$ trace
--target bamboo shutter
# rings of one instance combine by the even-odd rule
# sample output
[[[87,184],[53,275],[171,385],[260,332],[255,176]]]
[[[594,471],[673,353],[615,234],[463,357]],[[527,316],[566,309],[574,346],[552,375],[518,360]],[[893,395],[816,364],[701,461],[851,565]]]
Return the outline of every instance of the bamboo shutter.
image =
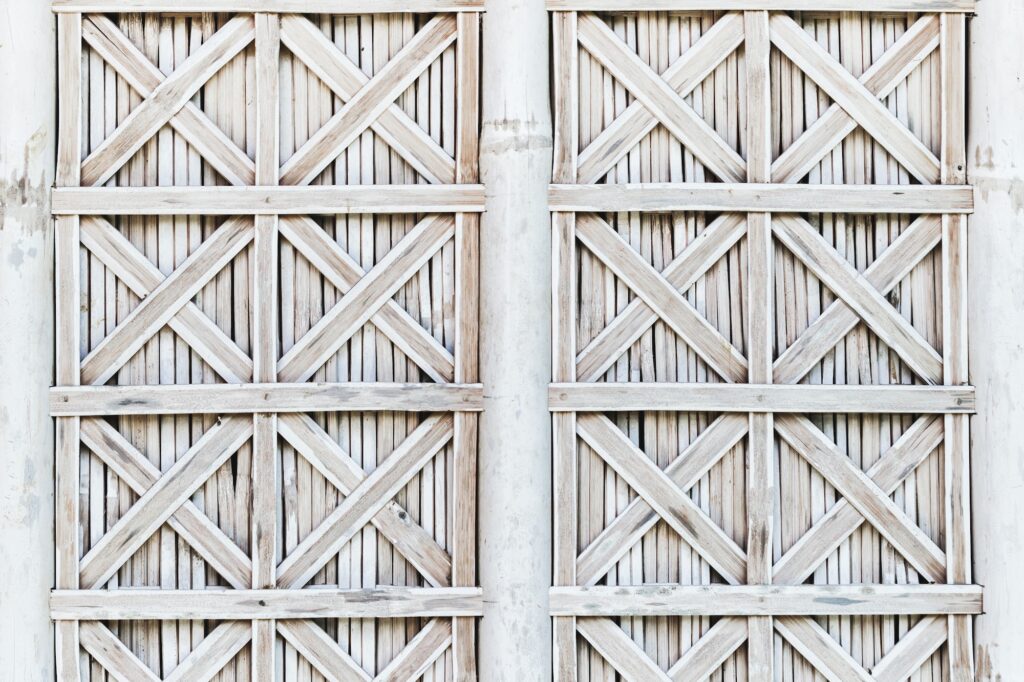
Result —
[[[474,617],[482,610],[475,572],[476,414],[483,398],[477,378],[477,257],[483,190],[477,183],[479,3],[472,0],[182,1],[57,2],[61,85],[58,187],[55,191],[59,368],[51,406],[57,420],[58,576],[52,603],[61,680],[240,679],[447,680],[475,675]]]
[[[973,200],[965,181],[964,98],[965,18],[970,2],[894,0],[830,1],[551,0],[556,156],[550,202],[553,217],[555,562],[552,596],[556,680],[973,680],[970,614],[980,612],[981,588],[970,583],[968,419],[975,399],[966,374],[966,227]]]

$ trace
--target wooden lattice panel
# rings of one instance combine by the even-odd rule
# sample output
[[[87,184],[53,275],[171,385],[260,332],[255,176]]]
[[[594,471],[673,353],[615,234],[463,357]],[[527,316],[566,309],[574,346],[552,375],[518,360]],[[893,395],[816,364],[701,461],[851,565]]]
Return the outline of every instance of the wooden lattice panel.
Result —
[[[477,177],[479,4],[471,2],[81,3],[57,2],[61,77],[58,187],[55,192],[59,369],[51,407],[57,420],[58,580],[53,599],[61,679],[426,679],[467,679],[475,675],[474,619],[482,610],[475,568],[476,415],[483,396],[477,380],[478,229],[484,196]]]
[[[836,680],[972,680],[970,615],[980,610],[981,590],[970,582],[967,418],[975,403],[966,368],[965,248],[972,192],[964,183],[964,3],[865,2],[859,13],[855,3],[554,1],[555,167],[550,203],[553,212],[554,300],[555,587],[552,592],[556,680]]]

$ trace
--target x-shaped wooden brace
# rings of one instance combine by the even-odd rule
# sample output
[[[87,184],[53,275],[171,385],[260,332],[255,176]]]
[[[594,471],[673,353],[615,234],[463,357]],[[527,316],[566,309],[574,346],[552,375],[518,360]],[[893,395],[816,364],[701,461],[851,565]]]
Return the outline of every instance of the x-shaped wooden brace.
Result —
[[[237,557],[211,525],[188,501],[193,493],[252,436],[252,419],[243,417],[226,417],[212,427],[166,472],[145,489],[139,499],[87,553],[80,562],[80,582],[83,589],[98,589],[165,523],[170,522],[196,541],[197,548],[212,554],[217,565],[226,566],[237,562]],[[142,488],[146,481],[152,481],[153,472],[147,467],[140,466],[138,459],[129,451],[118,463],[130,486]],[[87,429],[95,445],[108,431]],[[119,456],[101,447],[98,456],[105,454],[112,459]],[[226,577],[239,572],[237,568],[227,571]],[[235,580],[242,576],[234,575]]]
[[[683,463],[664,472],[604,415],[590,413],[577,415],[577,434],[635,490],[646,506],[632,504],[615,520],[624,519],[623,526],[628,523],[632,526],[627,535],[636,537],[636,525],[649,527],[658,520],[650,518],[652,514],[663,519],[730,584],[743,584],[746,574],[746,557],[743,551],[686,493],[724,452],[718,452],[719,447],[732,440],[742,427],[733,420],[721,420],[717,424],[723,433],[716,432],[697,448],[691,445],[690,454],[679,458]],[[604,540],[609,528],[594,543],[608,544]],[[621,529],[614,523],[610,527],[617,536]],[[595,566],[588,571],[587,579],[593,579],[592,570],[599,569]],[[607,562],[607,555],[598,562],[590,561],[594,564]],[[598,553],[605,554],[608,550],[597,549]]]
[[[87,216],[81,219],[81,243],[139,298],[145,299],[160,287],[165,277],[149,258],[138,251],[119,230],[102,218]],[[226,381],[233,383],[247,383],[253,379],[253,361],[240,349],[235,342],[193,302],[189,301],[167,323],[198,355]]]
[[[905,634],[900,640],[869,672],[858,663],[811,617],[777,617],[772,619],[777,630],[822,674],[831,682],[900,682],[915,672],[947,639],[946,617],[926,616]],[[683,682],[701,682],[715,672],[747,639],[748,623],[746,618],[728,617],[719,620],[665,672],[610,618],[577,618],[577,631],[626,679]]]
[[[823,124],[831,127],[831,133],[826,139],[830,140],[841,130],[853,125],[859,125],[880,144],[919,181],[926,184],[937,183],[940,178],[940,162],[930,150],[880,101],[878,93],[890,91],[901,79],[918,64],[913,60],[917,55],[926,54],[934,48],[927,24],[916,26],[917,32],[900,46],[901,51],[894,54],[904,57],[899,64],[886,64],[887,68],[868,71],[861,80],[857,79],[816,42],[799,24],[782,12],[771,15],[770,26],[770,40],[799,68],[830,96],[836,104],[846,112],[850,120],[840,120],[835,113],[836,122]],[[813,144],[821,144],[825,140],[818,138]],[[827,153],[832,147],[826,146],[823,151]],[[890,67],[897,73],[886,73]]]
[[[108,225],[96,220],[83,220],[82,233],[83,243],[116,272],[122,274],[127,285],[137,294],[146,298],[82,360],[82,384],[103,384],[113,376],[152,336],[169,323],[220,373],[229,380],[244,381],[252,377],[252,363],[191,301],[199,291],[246,247],[254,236],[251,218],[234,218],[223,224],[191,254],[179,268],[163,279],[150,263]]]
[[[941,436],[927,429],[941,430],[942,420],[918,422],[918,429],[908,433],[893,447],[896,451],[878,462],[867,472],[862,471],[823,433],[805,417],[794,415],[776,415],[775,428],[778,434],[834,487],[844,500],[830,510],[829,522],[843,521],[824,531],[811,529],[816,535],[810,542],[828,542],[830,551],[848,535],[847,528],[852,532],[865,519],[930,582],[940,583],[946,580],[946,555],[889,496],[895,488],[934,448]],[[784,557],[789,563],[788,572],[805,573],[808,551],[813,561],[821,546],[806,547],[806,542],[803,547],[794,547],[790,551],[798,550],[797,561]],[[804,566],[797,566],[802,558]]]
[[[874,97],[884,100],[930,54],[939,46],[939,18],[935,15],[925,15],[917,21],[882,55],[860,76],[859,83]],[[798,182],[847,136],[856,129],[858,123],[840,104],[833,104],[783,153],[774,162],[771,169],[773,182],[792,183]],[[842,78],[843,82],[848,83],[848,79]]]
[[[848,308],[842,313],[830,313],[836,320],[816,321],[812,348],[832,349],[836,343],[822,346],[828,339],[817,331],[828,325],[832,334],[846,326],[851,311],[858,316],[923,379],[933,384],[941,384],[943,379],[942,358],[928,342],[883,296],[875,282],[891,289],[900,280],[892,275],[904,276],[920,259],[912,260],[941,230],[938,218],[922,219],[916,227],[915,241],[905,240],[893,255],[882,261],[891,249],[887,249],[868,273],[862,274],[836,251],[806,220],[794,215],[775,215],[771,223],[775,237],[812,271]],[[792,354],[778,361],[792,363]],[[809,348],[805,342],[800,345],[800,350]]]
[[[308,620],[277,620],[277,631],[315,668],[329,680],[345,680],[402,682],[419,678],[452,644],[452,625],[449,619],[434,618],[426,625],[378,675],[371,676],[321,628]]]
[[[652,118],[663,125],[715,175],[726,182],[743,182],[746,176],[746,163],[684,99],[680,92],[688,93],[742,41],[742,18],[734,14],[728,15],[710,40],[699,43],[702,49],[661,77],[648,65],[599,18],[591,13],[581,13],[578,18],[578,36],[580,44],[610,72],[638,101],[644,109],[629,109],[622,115],[625,119],[594,151],[581,157],[581,176],[591,177],[608,162],[609,146],[620,146],[624,155],[635,143],[625,144],[642,136],[653,127]]]
[[[80,624],[80,639],[82,647],[105,669],[116,679],[137,682],[191,682],[207,681],[215,677],[251,639],[252,629],[249,623],[236,621],[224,623],[217,627],[165,678],[159,677],[144,663],[110,630],[102,622],[88,621]]]
[[[341,472],[346,463],[322,461],[322,453],[316,454],[316,449],[324,445],[322,437],[317,447],[310,447],[308,441],[299,452],[313,457],[312,464],[323,466],[340,490],[350,491],[341,504],[278,565],[278,586],[282,588],[297,588],[305,584],[358,532],[368,523],[375,523],[386,535],[398,537],[400,551],[409,552],[410,561],[419,562],[418,567],[440,584],[443,580],[440,568],[425,566],[429,556],[438,554],[408,530],[414,526],[401,517],[402,511],[390,501],[446,444],[453,435],[454,418],[451,414],[430,416],[392,453],[372,472],[364,477],[354,471]],[[280,427],[286,439],[304,442],[310,433],[298,434],[291,430],[302,423],[284,418]]]
[[[314,261],[323,267],[324,272],[345,293],[339,302],[301,339],[278,362],[278,380],[285,382],[304,381],[312,377],[327,360],[371,318],[382,321],[396,343],[433,376],[442,379],[452,375],[450,354],[439,352],[434,343],[412,327],[417,324],[401,315],[399,307],[388,305],[394,295],[454,234],[455,222],[451,215],[431,215],[420,222],[374,267],[353,285],[348,285],[360,269],[337,259],[331,264],[321,255]],[[316,239],[309,226],[297,221],[282,221],[282,233],[307,247]],[[340,251],[331,249],[334,256],[340,255]]]
[[[310,183],[370,126],[419,171],[434,182],[454,182],[454,162],[425,132],[395,105],[395,101],[457,37],[456,17],[446,14],[434,18],[415,35],[373,78],[369,79],[308,20],[290,15],[282,17],[281,37],[284,44],[312,69],[345,103],[344,107],[328,120],[281,168],[281,184],[302,185]]]
[[[745,217],[741,215],[728,215],[718,219],[699,236],[694,244],[660,273],[619,237],[605,221],[593,214],[579,214],[576,223],[576,236],[598,258],[604,262],[637,296],[577,358],[577,377],[579,381],[592,381],[607,369],[615,359],[660,318],[719,374],[729,382],[744,382],[747,375],[747,360],[719,331],[712,326],[680,292],[690,286],[746,233]]]
[[[454,378],[454,358],[450,352],[403,308],[390,297],[370,318],[374,325],[434,380],[440,382],[451,382]],[[356,261],[328,236],[316,222],[306,217],[281,217],[279,226],[280,232],[342,295],[347,295],[366,274]]]
[[[302,15],[283,15],[281,23],[281,41],[301,60],[343,101],[354,109],[345,119],[342,111],[324,127],[326,131],[337,130],[331,138],[334,152],[311,147],[302,154],[317,155],[300,165],[298,160],[291,161],[282,179],[285,184],[305,184],[321,170],[367,127],[366,123],[429,182],[447,184],[455,183],[455,161],[441,146],[393,101],[455,38],[454,20],[448,21],[436,20],[424,28],[395,58],[396,66],[389,65],[372,80],[317,27]]]
[[[190,101],[200,88],[254,39],[255,27],[252,15],[242,15],[232,19],[191,55],[167,78],[108,20],[100,16],[92,16],[83,22],[83,37],[145,99],[103,143],[86,158],[82,165],[81,182],[84,186],[103,184],[168,122],[188,138],[189,142],[220,172],[233,184],[251,184],[255,177],[255,167],[245,154]]]
[[[356,462],[310,418],[304,415],[280,415],[278,419],[278,432],[333,485],[345,496],[349,496],[366,482],[367,476],[360,465]],[[412,520],[407,511],[396,502],[387,500],[370,521],[423,575],[430,584],[436,587],[446,587],[451,585],[451,557],[423,528]]]

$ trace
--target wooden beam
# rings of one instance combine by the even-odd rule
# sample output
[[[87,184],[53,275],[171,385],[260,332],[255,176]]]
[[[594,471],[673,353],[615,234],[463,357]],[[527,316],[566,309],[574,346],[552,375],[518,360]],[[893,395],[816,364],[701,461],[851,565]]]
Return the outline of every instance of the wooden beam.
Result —
[[[484,7],[484,0],[201,0],[55,0],[52,5],[53,12],[96,13],[149,12],[203,13],[223,12],[228,13],[245,12],[332,14],[358,14],[403,12],[418,13],[481,11]]]
[[[549,192],[551,211],[602,212],[638,211],[644,212],[697,211],[807,213],[822,213],[824,208],[828,213],[910,213],[919,214],[942,213],[969,213],[973,211],[974,196],[972,187],[957,185],[930,186],[836,185],[791,185],[715,183],[645,183],[625,185],[552,185]]]
[[[715,11],[755,10],[782,11],[805,11],[915,12],[974,12],[976,0],[718,0],[712,4]],[[573,10],[599,12],[616,11],[707,11],[711,6],[707,0],[547,0],[547,9],[553,11],[566,11]]]
[[[220,589],[198,590],[125,589],[117,590],[55,590],[50,597],[51,617],[57,621],[73,620],[94,621],[117,620],[238,620],[344,618],[385,618],[479,616],[482,611],[482,590],[478,588],[428,588],[384,587],[373,589],[344,590],[320,587],[297,590],[228,590]]]
[[[553,587],[550,592],[551,613],[556,616],[595,617],[629,616],[650,617],[673,616],[786,616],[976,614],[982,611],[982,587],[978,585],[805,585],[791,586],[741,585],[735,586],[715,584],[702,586],[676,585]]]
[[[549,391],[550,409],[555,412],[579,411],[584,412],[657,411],[739,412],[912,414],[941,413],[971,414],[975,408],[974,387],[780,385],[647,383],[622,385],[604,384],[552,384]]]
[[[390,411],[413,412],[481,411],[483,397],[482,386],[478,384],[373,384],[357,383],[315,384],[311,383],[285,384],[237,384],[58,387],[50,391],[51,412],[52,416],[85,416],[159,414],[225,414],[269,412],[371,411],[386,409]]]
[[[484,189],[482,185],[392,185],[371,186],[356,186],[266,187],[124,187],[58,188],[53,191],[52,208],[54,215],[313,215],[482,212],[484,205]]]

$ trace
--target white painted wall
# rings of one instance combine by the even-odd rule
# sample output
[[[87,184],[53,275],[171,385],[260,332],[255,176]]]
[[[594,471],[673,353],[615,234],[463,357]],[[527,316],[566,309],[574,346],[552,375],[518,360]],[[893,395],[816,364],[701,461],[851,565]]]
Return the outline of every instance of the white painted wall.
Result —
[[[483,48],[483,125],[481,145],[481,173],[487,188],[487,211],[482,220],[481,259],[481,377],[485,386],[484,411],[481,418],[479,468],[479,540],[480,578],[486,600],[479,638],[479,679],[491,682],[533,682],[551,678],[551,636],[547,594],[551,577],[551,506],[550,425],[546,389],[550,379],[550,233],[546,191],[551,177],[551,131],[548,72],[548,19],[543,0],[488,0],[484,17]]]
[[[55,150],[54,92],[55,23],[47,0],[0,0],[0,679],[28,682],[53,679],[53,649],[47,597],[53,581],[52,423],[48,415],[47,390],[52,377],[53,352],[49,191]]]
[[[976,678],[982,682],[1024,679],[1024,539],[1024,38],[1024,4],[1016,0],[979,0],[976,17],[969,22],[969,179],[977,188],[976,210],[970,224],[969,254],[971,377],[978,390],[978,415],[972,420],[973,450],[974,581],[985,585],[985,614],[976,620]]]

